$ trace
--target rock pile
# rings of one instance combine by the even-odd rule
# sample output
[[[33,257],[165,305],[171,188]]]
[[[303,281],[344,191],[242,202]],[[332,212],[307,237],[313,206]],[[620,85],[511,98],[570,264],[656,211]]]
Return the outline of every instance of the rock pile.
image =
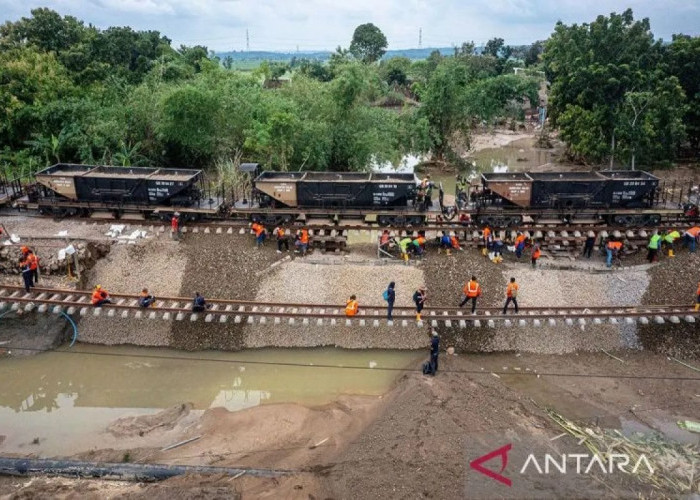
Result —
[[[76,250],[79,263],[83,269],[89,269],[93,267],[96,262],[110,251],[110,244],[105,242],[82,242],[74,246]],[[58,256],[58,249],[54,249],[51,253],[39,250],[38,254],[40,259],[40,270],[42,274],[61,274],[66,272],[67,260],[60,260]],[[0,273],[9,274],[18,274],[20,271],[18,265],[18,261],[21,255],[19,246],[2,246],[0,249]]]

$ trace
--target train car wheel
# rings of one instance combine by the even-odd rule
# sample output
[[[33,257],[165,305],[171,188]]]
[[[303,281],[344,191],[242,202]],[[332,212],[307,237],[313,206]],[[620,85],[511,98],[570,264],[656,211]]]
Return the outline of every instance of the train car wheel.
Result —
[[[382,226],[389,226],[393,224],[395,219],[391,216],[383,215],[379,215],[377,219],[379,225]]]
[[[660,224],[661,220],[661,215],[659,214],[650,214],[645,216],[646,220],[644,225],[649,226],[657,226]]]
[[[634,225],[634,217],[629,215],[615,215],[613,218],[613,223],[620,226],[624,227],[628,227]]]

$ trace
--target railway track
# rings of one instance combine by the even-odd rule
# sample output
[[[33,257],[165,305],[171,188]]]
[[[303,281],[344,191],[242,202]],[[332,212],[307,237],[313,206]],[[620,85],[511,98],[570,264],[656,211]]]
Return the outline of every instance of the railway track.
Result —
[[[191,299],[183,297],[159,297],[151,308],[140,308],[137,295],[111,294],[115,303],[98,308],[90,304],[91,291],[37,288],[28,293],[20,286],[0,285],[0,310],[59,314],[104,316],[117,319],[124,318],[202,322],[265,324],[280,325],[283,321],[288,325],[349,326],[395,326],[406,327],[410,325],[454,328],[481,327],[494,327],[499,323],[509,326],[531,327],[552,326],[584,326],[588,324],[663,324],[694,323],[700,319],[700,313],[687,305],[675,305],[560,307],[522,307],[519,315],[502,315],[499,307],[481,307],[475,316],[457,307],[426,308],[423,312],[424,321],[416,323],[412,307],[394,307],[394,321],[387,321],[385,306],[363,306],[356,317],[346,318],[343,306],[336,304],[312,304],[263,302],[223,299],[208,299],[211,308],[203,312],[191,312]]]

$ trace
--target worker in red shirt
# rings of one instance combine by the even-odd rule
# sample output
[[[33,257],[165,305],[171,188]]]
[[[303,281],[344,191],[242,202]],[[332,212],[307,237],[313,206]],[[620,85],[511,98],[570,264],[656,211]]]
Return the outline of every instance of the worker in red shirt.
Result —
[[[180,216],[179,212],[175,212],[171,220],[171,236],[173,240],[179,241],[181,237],[182,232],[181,234]]]

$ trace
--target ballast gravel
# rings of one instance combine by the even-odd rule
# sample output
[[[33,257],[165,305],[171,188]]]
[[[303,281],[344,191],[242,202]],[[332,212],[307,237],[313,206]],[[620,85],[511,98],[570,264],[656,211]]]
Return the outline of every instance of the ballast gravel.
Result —
[[[133,245],[113,245],[111,252],[90,271],[86,277],[86,289],[91,290],[93,286],[99,284],[112,293],[138,294],[144,287],[157,298],[176,295],[182,283],[186,260],[180,246],[165,235],[158,238]],[[130,344],[150,346],[166,346],[171,344],[171,330],[173,322],[164,320],[136,319],[131,312],[128,319],[105,318],[109,306],[105,306],[99,316],[95,317],[91,308],[86,316],[79,318],[80,341],[107,344]]]
[[[299,318],[291,326],[287,320],[283,320],[277,325],[246,325],[245,330],[245,343],[250,347],[275,346],[282,347],[330,345],[348,348],[385,348],[416,349],[425,347],[428,343],[427,320],[422,328],[417,326],[413,310],[395,312],[393,327],[382,321],[378,327],[373,326],[372,320],[367,320],[366,326],[360,326],[358,320],[362,319],[363,306],[386,306],[382,294],[392,280],[396,285],[396,307],[413,307],[412,295],[418,287],[425,284],[423,271],[420,267],[403,265],[397,262],[383,262],[370,258],[330,256],[315,256],[283,263],[264,279],[256,296],[256,300],[268,302],[292,302],[335,305],[332,312],[343,315],[345,304],[351,294],[356,295],[360,306],[360,312],[352,326],[346,326],[343,319],[338,319],[336,326],[330,326],[328,318],[321,326],[312,318],[305,326]]]

